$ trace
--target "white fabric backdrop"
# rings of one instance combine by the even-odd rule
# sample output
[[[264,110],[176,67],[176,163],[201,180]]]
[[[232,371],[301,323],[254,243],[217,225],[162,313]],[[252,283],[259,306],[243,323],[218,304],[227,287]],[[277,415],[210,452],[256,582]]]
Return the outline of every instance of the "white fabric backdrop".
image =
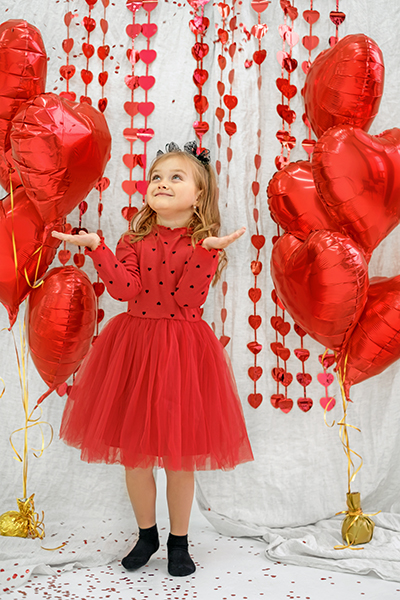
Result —
[[[352,491],[360,491],[364,512],[382,511],[374,539],[364,551],[351,553],[350,563],[331,547],[340,540],[340,523],[330,518],[345,507],[347,463],[340,444],[337,427],[327,428],[319,402],[323,389],[315,380],[320,368],[317,357],[323,349],[306,337],[306,346],[313,351],[307,369],[315,379],[309,389],[315,405],[306,415],[295,406],[289,415],[273,408],[268,399],[274,388],[270,372],[275,360],[268,346],[273,340],[269,320],[273,312],[268,264],[274,227],[268,213],[265,190],[275,170],[274,159],[281,149],[275,135],[281,124],[275,109],[281,98],[274,81],[281,73],[275,54],[282,47],[277,28],[284,20],[278,0],[274,0],[261,18],[270,28],[262,43],[269,55],[262,66],[263,86],[258,92],[256,65],[246,70],[244,64],[257,47],[253,37],[248,43],[239,29],[236,37],[240,49],[235,56],[234,93],[240,101],[232,116],[239,129],[232,139],[233,158],[229,168],[231,186],[225,188],[227,135],[222,135],[220,194],[224,233],[246,224],[249,233],[229,250],[226,334],[232,338],[227,348],[232,360],[256,461],[229,472],[212,472],[198,474],[198,500],[205,515],[219,531],[228,535],[265,536],[269,556],[284,561],[364,572],[374,568],[383,577],[400,579],[397,533],[400,529],[399,402],[400,370],[396,363],[380,376],[354,387],[348,421],[362,430],[351,432],[351,445],[365,460]],[[28,494],[35,493],[36,509],[44,510],[47,534],[44,545],[51,548],[69,539],[65,549],[51,553],[41,550],[39,540],[0,539],[0,560],[5,571],[0,574],[0,586],[5,583],[18,557],[19,581],[35,566],[78,563],[89,566],[114,560],[128,547],[134,524],[123,480],[123,470],[119,466],[87,465],[80,461],[79,452],[59,442],[57,435],[65,399],[53,394],[43,403],[43,418],[54,426],[55,440],[40,460],[29,457]],[[156,135],[148,145],[149,157],[171,140],[181,144],[194,138],[192,124],[195,119],[193,72],[196,65],[190,51],[195,39],[188,26],[190,6],[162,0],[152,16],[159,29],[151,44],[159,54],[149,70],[157,80],[148,97],[157,107],[148,120]],[[121,158],[130,149],[121,132],[130,122],[122,107],[131,95],[122,78],[131,71],[125,54],[130,42],[123,29],[132,19],[122,0],[117,0],[108,7],[109,30],[106,42],[112,47],[113,61],[106,61],[110,77],[105,89],[110,103],[105,114],[113,137],[112,158],[105,173],[112,182],[105,194],[102,227],[108,244],[113,248],[126,225],[120,212],[128,200],[120,185],[129,173]],[[361,32],[373,37],[383,51],[386,68],[385,89],[380,111],[369,133],[377,133],[400,124],[397,38],[400,14],[396,3],[357,1],[339,3],[347,18],[340,28],[340,36]],[[11,18],[24,18],[41,30],[49,58],[47,91],[64,91],[58,70],[65,60],[60,44],[66,33],[63,16],[69,7],[80,14],[72,28],[77,53],[85,31],[80,23],[88,8],[84,0],[57,3],[53,0],[1,0],[0,23]],[[12,335],[2,330],[0,340],[0,375],[6,382],[6,392],[1,400],[0,439],[2,466],[0,513],[15,508],[15,498],[22,496],[22,469],[14,457],[7,437],[24,423]],[[268,240],[260,255],[264,268],[258,282],[264,293],[257,307],[264,320],[258,332],[263,348],[258,360],[265,372],[257,385],[265,400],[256,411],[246,403],[253,386],[246,372],[253,359],[246,346],[253,336],[247,320],[253,309],[246,291],[255,283],[249,265],[256,255],[249,238],[254,231],[252,184],[259,127],[261,131],[260,230]],[[217,92],[219,45],[215,41],[214,22],[220,23],[219,11],[209,3],[205,12],[211,22],[207,39],[211,50],[204,63],[211,76],[203,89],[211,104],[205,116],[211,127],[203,142],[217,156],[216,136],[218,121],[212,116],[219,100]],[[396,229],[377,249],[371,262],[370,275],[397,275],[400,256],[400,235]],[[327,14],[336,7],[333,2],[313,2],[322,15],[312,32],[320,37],[319,51],[325,49],[335,30]],[[205,311],[206,320],[215,322],[218,336],[221,332],[222,293],[220,285],[210,294]],[[292,130],[298,141],[291,160],[305,159],[300,143],[307,133],[301,119],[303,109],[299,92],[292,104],[298,115]],[[31,362],[29,366],[29,390],[31,406],[46,389]],[[89,229],[97,229],[97,193],[91,193],[84,223]],[[249,31],[256,22],[256,13],[245,0],[238,19]],[[309,29],[300,14],[310,6],[308,0],[296,0],[300,15],[294,25],[301,38]],[[102,303],[107,319],[124,309],[119,303],[103,295]],[[300,66],[291,78],[300,91],[305,78]],[[300,42],[293,50],[299,64],[308,57]],[[328,420],[341,418],[338,390],[332,386],[338,401]],[[83,87],[78,74],[71,80],[71,89],[82,95]],[[288,392],[295,401],[303,389],[294,381]],[[100,98],[100,87],[94,81],[88,90],[94,100]],[[0,328],[9,326],[5,309],[0,305]],[[100,0],[92,13],[97,22],[103,16]],[[315,539],[305,559],[302,541]],[[101,64],[95,56],[89,63],[96,76]],[[82,55],[72,60],[78,71],[85,65]],[[96,48],[101,42],[98,29],[91,35]],[[32,431],[29,444],[36,447],[40,440]],[[88,260],[85,269],[94,280],[94,271]],[[288,337],[291,349],[297,345],[297,337]],[[142,152],[142,144],[137,142],[132,152]],[[78,218],[74,211],[69,221],[75,226]],[[85,538],[98,552],[89,552]],[[288,364],[294,374],[299,362]],[[144,42],[138,37],[136,47],[140,49]],[[137,21],[146,20],[142,10]],[[143,100],[138,90],[134,100]]]

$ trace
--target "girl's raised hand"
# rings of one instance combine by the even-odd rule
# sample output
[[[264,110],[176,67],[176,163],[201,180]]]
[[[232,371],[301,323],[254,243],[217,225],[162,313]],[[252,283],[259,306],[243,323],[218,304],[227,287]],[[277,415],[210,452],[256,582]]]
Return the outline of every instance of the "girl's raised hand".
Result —
[[[95,250],[99,246],[100,242],[100,238],[97,233],[86,233],[85,231],[81,230],[78,235],[66,234],[56,231],[52,231],[52,236],[62,241],[78,246],[82,246],[90,248],[91,250]]]
[[[204,239],[202,245],[206,250],[215,249],[224,249],[243,235],[246,231],[246,227],[243,227],[228,235],[220,237],[212,236]]]

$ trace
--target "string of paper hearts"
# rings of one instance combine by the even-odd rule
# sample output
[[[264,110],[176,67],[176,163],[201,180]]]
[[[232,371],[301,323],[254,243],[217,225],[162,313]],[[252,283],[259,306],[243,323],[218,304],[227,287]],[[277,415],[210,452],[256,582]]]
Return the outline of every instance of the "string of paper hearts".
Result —
[[[154,135],[154,130],[148,126],[148,118],[154,110],[155,106],[153,102],[149,101],[148,93],[155,83],[155,77],[149,74],[150,66],[156,58],[156,51],[150,48],[150,41],[157,31],[157,24],[151,22],[151,13],[157,6],[158,0],[147,1],[141,0],[127,0],[126,6],[132,14],[132,21],[126,28],[126,32],[131,41],[131,47],[126,53],[131,66],[131,73],[125,76],[124,80],[131,93],[130,101],[124,103],[124,110],[130,118],[130,126],[124,129],[123,133],[124,137],[129,143],[130,148],[128,153],[124,154],[123,159],[124,164],[129,170],[129,178],[123,181],[122,188],[129,198],[128,203],[121,211],[124,217],[129,223],[137,211],[137,207],[132,205],[132,198],[136,192],[140,193],[143,203],[147,190],[146,172],[147,156],[147,144]],[[138,52],[135,47],[135,39],[141,34],[146,38],[146,48]],[[147,14],[147,22],[143,23],[136,22],[136,14],[142,7]],[[135,68],[139,60],[145,65],[145,75],[136,75]],[[144,102],[135,102],[135,91],[140,87],[144,93]],[[142,168],[142,179],[134,180],[132,171],[137,167]],[[134,119],[139,113],[144,119],[143,127],[135,127]],[[143,152],[134,154],[134,145],[139,139],[143,144]]]
[[[320,19],[320,13],[313,8],[313,0],[310,0],[310,9],[303,11],[303,17],[309,26],[309,33],[302,38],[302,44],[308,51],[308,60],[302,62],[302,70],[307,76],[307,74],[312,62],[311,52],[319,45],[319,37],[313,34],[313,25]],[[310,123],[305,112],[303,113],[302,118],[308,130],[308,137],[302,141],[302,147],[308,156],[308,160],[310,160],[315,145],[315,141],[312,137],[312,131]]]
[[[335,0],[336,5],[336,9],[330,12],[330,19],[335,26],[336,30],[334,36],[329,37],[329,43],[331,47],[337,44],[339,40],[339,27],[344,21],[346,16],[345,13],[339,10],[339,0]]]
[[[209,47],[204,41],[206,33],[210,23],[209,19],[204,16],[204,7],[210,0],[187,0],[194,11],[191,14],[193,18],[189,20],[189,27],[196,37],[196,41],[192,48],[192,55],[196,61],[196,66],[193,76],[193,80],[198,89],[198,93],[194,97],[194,104],[195,110],[198,114],[198,118],[194,121],[193,126],[195,133],[199,140],[199,150],[201,150],[203,137],[209,130],[209,124],[202,119],[209,106],[208,98],[203,94],[203,87],[208,78],[208,73],[203,64],[203,60],[209,51]]]
[[[257,132],[257,152],[254,157],[255,175],[251,188],[253,197],[253,216],[255,229],[255,233],[251,236],[251,243],[256,251],[256,255],[255,259],[251,261],[251,270],[254,277],[254,284],[248,291],[248,296],[253,305],[252,313],[248,319],[249,324],[253,331],[253,340],[246,345],[253,356],[253,364],[248,370],[248,374],[253,383],[253,390],[248,396],[248,402],[253,408],[257,408],[261,403],[263,399],[262,394],[257,392],[257,382],[262,375],[262,367],[258,365],[258,355],[262,350],[262,345],[258,342],[257,332],[262,323],[262,318],[257,311],[257,305],[261,297],[262,293],[261,289],[257,287],[257,280],[263,266],[260,260],[260,253],[265,244],[265,237],[260,234],[259,225],[259,217],[258,200],[260,188],[259,180],[259,172],[262,160],[261,153],[261,128]],[[258,67],[257,84],[259,92],[261,92],[262,83],[261,66],[266,57],[266,51],[261,48],[261,40],[268,31],[268,27],[265,23],[261,24],[261,13],[265,11],[271,2],[264,0],[252,0],[251,5],[257,14],[257,24],[252,27],[251,33],[258,41],[258,48],[253,55],[253,59]]]

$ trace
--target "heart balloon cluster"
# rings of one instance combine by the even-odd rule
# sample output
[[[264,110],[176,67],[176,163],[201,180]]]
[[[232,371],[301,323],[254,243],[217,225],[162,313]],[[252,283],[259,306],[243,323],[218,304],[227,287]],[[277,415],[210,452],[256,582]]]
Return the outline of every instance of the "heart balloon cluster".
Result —
[[[267,190],[271,218],[286,232],[274,243],[271,260],[271,274],[279,299],[297,324],[316,340],[337,353],[337,369],[342,377],[347,398],[351,386],[379,373],[400,357],[400,277],[368,279],[368,263],[375,248],[400,223],[400,129],[394,128],[379,135],[371,135],[367,132],[378,110],[383,89],[384,73],[382,54],[374,41],[362,34],[346,36],[329,50],[322,52],[311,66],[307,76],[304,91],[306,114],[318,138],[311,162],[301,161],[290,164],[272,177]]]
[[[11,329],[16,319],[20,303],[28,296],[27,329],[30,350],[39,373],[52,390],[78,368],[88,349],[96,324],[95,297],[93,288],[83,273],[74,267],[62,268],[45,275],[60,242],[51,236],[51,231],[62,226],[63,219],[84,199],[101,178],[110,155],[111,137],[104,115],[90,105],[71,102],[52,93],[45,93],[47,58],[40,32],[24,20],[10,20],[0,25],[0,183],[9,194],[0,203],[0,302],[7,308]]]

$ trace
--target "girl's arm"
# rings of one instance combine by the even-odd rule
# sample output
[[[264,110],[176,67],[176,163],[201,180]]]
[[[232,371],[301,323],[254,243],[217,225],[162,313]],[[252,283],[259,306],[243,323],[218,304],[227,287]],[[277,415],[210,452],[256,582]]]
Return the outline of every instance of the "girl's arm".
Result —
[[[133,298],[141,291],[142,287],[139,265],[135,245],[130,243],[126,236],[119,241],[115,256],[96,233],[88,233],[82,232],[78,235],[63,234],[59,232],[52,232],[52,236],[72,244],[86,247],[85,253],[92,258],[95,267],[111,296],[120,301],[127,301]]]
[[[192,308],[202,306],[206,299],[210,284],[216,271],[218,264],[218,250],[225,248],[244,234],[245,229],[244,227],[231,234],[219,238],[214,236],[210,236],[197,244],[177,285],[174,296],[177,303],[182,307],[188,307]]]

